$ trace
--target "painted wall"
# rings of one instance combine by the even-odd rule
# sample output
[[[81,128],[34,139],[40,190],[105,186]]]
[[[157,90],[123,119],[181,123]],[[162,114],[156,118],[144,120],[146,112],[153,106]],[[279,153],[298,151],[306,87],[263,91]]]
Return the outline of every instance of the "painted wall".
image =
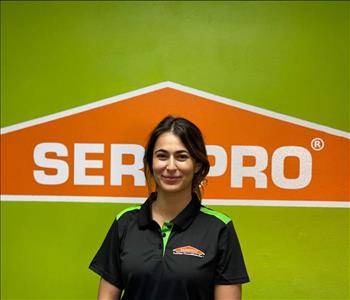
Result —
[[[53,2],[27,1],[1,1],[1,127],[7,126],[95,101],[162,81],[169,80],[226,97],[345,131],[349,131],[349,72],[348,68],[349,40],[349,3],[344,1],[278,2],[219,2],[167,2],[57,1]],[[240,238],[251,280],[244,288],[244,299],[349,299],[349,209],[339,208],[219,207],[215,207],[232,216]],[[105,235],[114,217],[125,205],[117,204],[1,202],[1,299],[94,299],[99,279],[87,267]]]

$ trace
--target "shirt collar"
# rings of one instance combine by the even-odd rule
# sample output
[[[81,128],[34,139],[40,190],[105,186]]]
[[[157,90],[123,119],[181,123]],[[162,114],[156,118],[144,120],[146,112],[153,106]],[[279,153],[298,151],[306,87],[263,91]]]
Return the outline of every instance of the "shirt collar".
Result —
[[[151,193],[151,194],[145,202],[143,203],[139,212],[138,219],[138,223],[140,228],[146,227],[153,223],[151,211],[151,205],[156,199],[156,193]]]
[[[191,224],[194,218],[198,213],[200,209],[201,205],[199,200],[196,194],[192,192],[192,198],[188,205],[171,221],[178,229],[184,230]],[[149,197],[141,207],[138,218],[138,223],[141,228],[144,227],[150,226],[155,223],[152,218],[151,209],[151,204],[156,200],[157,194],[152,192]]]

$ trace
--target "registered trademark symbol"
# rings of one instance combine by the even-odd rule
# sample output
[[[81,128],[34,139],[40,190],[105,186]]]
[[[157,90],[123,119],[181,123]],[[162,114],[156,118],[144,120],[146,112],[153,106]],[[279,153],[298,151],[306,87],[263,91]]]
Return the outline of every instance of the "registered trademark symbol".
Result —
[[[313,150],[318,151],[322,150],[324,148],[325,144],[325,143],[322,138],[314,138],[311,142],[311,146]]]

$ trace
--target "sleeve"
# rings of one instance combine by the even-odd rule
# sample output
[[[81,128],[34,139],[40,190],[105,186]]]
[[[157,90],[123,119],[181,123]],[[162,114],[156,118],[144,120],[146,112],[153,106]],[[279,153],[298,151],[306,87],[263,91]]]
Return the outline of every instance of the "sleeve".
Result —
[[[240,246],[236,233],[234,229],[232,221],[230,221],[220,233],[218,245],[218,252],[217,265],[214,280],[214,285],[242,284],[241,283],[249,282],[249,277],[245,265],[242,252]]]
[[[117,220],[114,220],[100,248],[95,256],[89,266],[90,269],[100,275],[104,279],[115,286],[122,290],[123,289],[121,272],[120,263],[120,246],[118,230],[118,224]]]

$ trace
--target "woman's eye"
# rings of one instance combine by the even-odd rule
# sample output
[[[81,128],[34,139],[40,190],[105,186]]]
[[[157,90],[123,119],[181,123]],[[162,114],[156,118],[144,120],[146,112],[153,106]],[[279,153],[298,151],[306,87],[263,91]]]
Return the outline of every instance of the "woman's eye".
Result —
[[[167,156],[164,154],[157,154],[156,157],[158,159],[163,160],[167,159]]]
[[[183,161],[187,160],[189,157],[188,155],[181,155],[177,157],[178,160]]]

